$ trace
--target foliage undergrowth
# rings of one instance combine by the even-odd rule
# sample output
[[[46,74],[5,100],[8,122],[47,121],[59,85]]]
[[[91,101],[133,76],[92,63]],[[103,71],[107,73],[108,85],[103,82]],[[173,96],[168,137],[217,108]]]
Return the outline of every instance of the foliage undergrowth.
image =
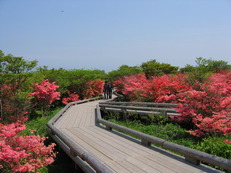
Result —
[[[46,116],[41,117],[37,117],[33,119],[30,120],[26,123],[27,129],[26,129],[23,131],[25,135],[29,134],[30,130],[37,130],[34,133],[37,135],[44,136],[48,136],[47,130],[47,126],[46,123],[55,115],[63,108],[57,108],[53,110],[49,112],[50,113]]]

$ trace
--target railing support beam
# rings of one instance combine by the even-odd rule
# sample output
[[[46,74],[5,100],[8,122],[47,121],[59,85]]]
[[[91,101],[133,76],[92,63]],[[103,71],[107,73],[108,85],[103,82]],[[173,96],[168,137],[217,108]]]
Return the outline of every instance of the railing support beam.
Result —
[[[141,144],[147,146],[151,146],[151,142],[143,139],[141,139]]]
[[[200,165],[201,161],[191,157],[187,156],[185,156],[185,160],[196,165]]]

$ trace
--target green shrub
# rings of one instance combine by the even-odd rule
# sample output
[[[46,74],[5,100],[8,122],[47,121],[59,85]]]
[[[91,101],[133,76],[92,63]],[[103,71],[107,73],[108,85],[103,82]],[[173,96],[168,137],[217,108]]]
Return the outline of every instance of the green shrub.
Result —
[[[197,145],[195,149],[208,153],[214,155],[228,159],[230,159],[231,161],[231,145],[224,142],[225,139],[227,139],[231,140],[231,136],[225,136],[221,137],[210,137],[203,139],[201,143],[198,145]]]
[[[30,120],[26,123],[26,127],[28,127],[22,132],[26,135],[29,135],[30,134],[30,130],[36,130],[35,133],[35,135],[46,136],[48,136],[47,131],[47,125],[46,125],[49,120],[61,110],[61,108],[57,108],[52,111],[50,111],[48,116],[42,117],[38,117]]]

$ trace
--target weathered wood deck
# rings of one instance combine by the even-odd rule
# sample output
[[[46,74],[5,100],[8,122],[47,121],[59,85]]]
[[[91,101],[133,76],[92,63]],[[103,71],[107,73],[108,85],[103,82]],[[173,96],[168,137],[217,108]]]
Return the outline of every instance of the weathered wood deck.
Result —
[[[96,106],[99,102],[99,100],[94,101],[76,105],[70,107],[57,121],[52,124],[63,133],[70,140],[77,146],[81,148],[82,150],[92,154],[96,159],[111,170],[113,172],[138,172],[136,173],[148,172],[152,173],[159,172],[168,172],[166,173],[175,172],[189,173],[202,172],[219,172],[219,171],[206,166],[202,164],[200,165],[195,165],[187,162],[184,158],[154,146],[145,146],[141,144],[138,140],[115,131],[107,131],[104,126],[96,125],[96,121],[95,110]],[[85,169],[86,172],[94,172],[94,169]]]

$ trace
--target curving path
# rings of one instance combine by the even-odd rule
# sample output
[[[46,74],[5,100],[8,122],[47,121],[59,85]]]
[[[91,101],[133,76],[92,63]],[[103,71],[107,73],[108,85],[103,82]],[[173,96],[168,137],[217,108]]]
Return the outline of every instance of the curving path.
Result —
[[[151,173],[160,172],[166,173],[177,172],[187,173],[206,172],[220,172],[202,164],[200,165],[194,165],[188,162],[182,157],[176,155],[161,149],[154,146],[149,147],[141,145],[140,141],[122,134],[118,132],[114,131],[109,131],[105,129],[105,127],[96,124],[95,109],[100,100],[89,102],[72,106],[65,112],[62,115],[57,121],[53,123],[54,127],[58,129],[73,143],[84,151],[92,154],[95,158],[112,172],[119,172],[124,173],[128,172],[137,173],[147,172]],[[84,166],[81,166],[85,172],[96,172],[86,163],[84,163]],[[97,172],[109,172],[103,170]]]

